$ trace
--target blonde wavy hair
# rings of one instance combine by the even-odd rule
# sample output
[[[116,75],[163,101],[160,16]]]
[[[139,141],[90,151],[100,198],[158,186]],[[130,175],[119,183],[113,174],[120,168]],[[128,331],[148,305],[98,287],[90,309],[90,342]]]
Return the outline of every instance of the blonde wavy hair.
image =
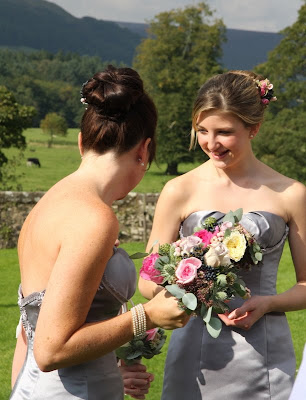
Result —
[[[199,115],[203,112],[214,111],[212,110],[228,113],[237,117],[248,127],[254,126],[263,121],[264,113],[266,106],[262,103],[257,84],[254,81],[265,79],[260,75],[258,75],[251,71],[233,70],[225,73],[216,75],[209,79],[200,89],[197,97],[195,101],[192,113],[192,125],[190,145],[190,149],[194,148],[197,142],[196,133],[196,126]]]

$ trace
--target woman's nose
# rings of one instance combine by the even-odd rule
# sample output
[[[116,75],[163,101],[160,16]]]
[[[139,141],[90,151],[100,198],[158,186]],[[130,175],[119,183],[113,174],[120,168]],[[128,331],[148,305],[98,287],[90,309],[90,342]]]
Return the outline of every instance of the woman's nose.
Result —
[[[209,151],[214,151],[219,147],[219,143],[216,136],[214,134],[210,134],[210,132],[207,136],[207,146]]]

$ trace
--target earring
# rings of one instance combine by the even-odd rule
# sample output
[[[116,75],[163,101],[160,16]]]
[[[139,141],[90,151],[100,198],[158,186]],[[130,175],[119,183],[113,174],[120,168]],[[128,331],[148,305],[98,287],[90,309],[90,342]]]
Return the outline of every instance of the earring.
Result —
[[[252,133],[250,136],[251,139],[255,137],[254,136]]]
[[[144,166],[144,163],[143,163],[141,158],[138,158],[138,162],[140,162],[140,165],[143,166]]]

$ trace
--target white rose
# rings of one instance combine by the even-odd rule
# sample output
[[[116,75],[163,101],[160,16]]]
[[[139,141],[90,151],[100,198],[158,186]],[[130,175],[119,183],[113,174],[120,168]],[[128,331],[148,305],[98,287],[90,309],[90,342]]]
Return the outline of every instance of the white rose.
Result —
[[[206,254],[204,256],[205,261],[207,265],[212,267],[216,267],[220,266],[220,260],[218,255],[214,247],[210,247],[210,248]]]

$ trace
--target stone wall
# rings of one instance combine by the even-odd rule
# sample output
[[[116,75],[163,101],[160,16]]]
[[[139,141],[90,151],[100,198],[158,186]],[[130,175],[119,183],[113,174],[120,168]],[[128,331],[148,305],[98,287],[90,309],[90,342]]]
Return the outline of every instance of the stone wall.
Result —
[[[122,242],[131,241],[142,241],[146,242],[150,234],[155,207],[159,193],[149,194],[135,193],[131,191],[124,199],[116,201],[113,206],[114,211],[118,218],[120,226],[119,238]],[[11,248],[16,247],[20,230],[27,215],[44,194],[46,192],[22,192],[0,191],[0,248]]]

